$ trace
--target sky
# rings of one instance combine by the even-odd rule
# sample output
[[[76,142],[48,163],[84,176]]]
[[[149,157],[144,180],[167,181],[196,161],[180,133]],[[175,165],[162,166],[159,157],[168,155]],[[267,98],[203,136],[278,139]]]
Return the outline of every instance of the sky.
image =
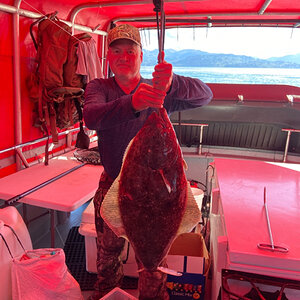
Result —
[[[170,29],[166,30],[165,43],[165,49],[173,49],[177,50],[190,49],[195,49],[212,53],[220,53],[241,55],[245,55],[263,59],[274,57],[279,57],[294,54],[300,54],[300,28],[290,29],[292,28],[244,28],[236,27],[234,28],[188,28]],[[146,30],[141,32],[143,48],[149,50],[158,49],[157,34],[157,30]]]

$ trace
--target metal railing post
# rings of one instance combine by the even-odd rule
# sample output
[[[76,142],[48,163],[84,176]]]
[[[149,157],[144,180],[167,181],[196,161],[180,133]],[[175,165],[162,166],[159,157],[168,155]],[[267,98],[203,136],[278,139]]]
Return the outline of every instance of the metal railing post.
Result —
[[[288,150],[290,139],[291,133],[294,132],[300,133],[300,130],[294,129],[282,129],[282,131],[287,132],[287,136],[285,148],[283,160],[283,162],[286,162],[287,154],[288,154]]]
[[[179,122],[181,123],[172,123],[173,125],[186,126],[191,126],[200,127],[199,145],[199,147],[198,154],[201,155],[202,153],[202,145],[203,135],[203,131],[204,127],[206,127],[209,125],[207,124],[201,124],[187,123],[183,123]]]
[[[198,154],[201,155],[202,153],[202,145],[203,135],[203,131],[204,127],[208,126],[208,124],[199,124],[201,125],[200,130],[199,146],[199,149]]]

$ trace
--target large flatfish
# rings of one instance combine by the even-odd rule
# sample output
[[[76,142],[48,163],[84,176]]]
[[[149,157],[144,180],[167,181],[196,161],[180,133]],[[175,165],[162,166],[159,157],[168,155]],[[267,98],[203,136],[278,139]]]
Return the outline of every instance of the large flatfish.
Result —
[[[165,109],[163,108],[154,112],[149,116],[144,125],[131,142],[127,148],[120,173],[105,197],[101,209],[101,214],[105,221],[118,236],[126,237],[132,245],[136,255],[145,269],[154,271],[159,268],[162,261],[166,256],[174,239],[181,233],[190,231],[199,222],[201,214],[197,204],[192,194],[190,186],[186,178],[182,153],[171,123]]]

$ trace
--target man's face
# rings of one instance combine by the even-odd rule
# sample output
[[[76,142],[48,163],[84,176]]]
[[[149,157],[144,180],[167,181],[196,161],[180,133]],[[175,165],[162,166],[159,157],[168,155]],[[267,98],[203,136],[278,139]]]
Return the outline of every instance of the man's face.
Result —
[[[108,50],[107,57],[110,67],[115,76],[120,78],[131,79],[139,76],[140,72],[140,66],[142,62],[143,54],[140,46],[133,42],[129,40],[125,39],[121,39],[116,41],[111,44]]]

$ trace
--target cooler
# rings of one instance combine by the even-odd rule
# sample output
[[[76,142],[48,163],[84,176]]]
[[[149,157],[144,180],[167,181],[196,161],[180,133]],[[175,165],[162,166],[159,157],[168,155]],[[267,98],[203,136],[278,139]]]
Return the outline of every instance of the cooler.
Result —
[[[94,205],[92,200],[82,214],[81,223],[79,229],[79,233],[85,237],[86,266],[86,270],[91,273],[97,273],[96,260],[97,256],[96,241],[96,235],[94,211]],[[123,267],[124,275],[132,277],[138,277],[137,268],[137,264],[136,264],[134,251],[126,240],[124,249],[121,255],[121,258],[123,262]]]
[[[211,217],[211,253],[213,260],[212,269],[213,267],[212,299],[217,299],[222,283],[222,278],[235,271],[241,277],[250,275],[254,278],[267,279],[278,283],[273,286],[274,291],[279,289],[282,284],[290,282],[295,284],[293,291],[289,291],[288,299],[300,299],[299,283],[300,277],[300,194],[299,190],[300,178],[300,165],[281,163],[271,163],[260,161],[225,159],[215,159],[214,165],[216,177],[212,194]],[[288,252],[282,252],[259,249],[258,244],[271,244],[264,202],[264,188],[266,188],[266,197],[270,224],[274,245],[287,248]],[[243,286],[244,283],[234,283]],[[268,285],[269,290],[273,289]],[[223,299],[227,299],[224,295]]]

